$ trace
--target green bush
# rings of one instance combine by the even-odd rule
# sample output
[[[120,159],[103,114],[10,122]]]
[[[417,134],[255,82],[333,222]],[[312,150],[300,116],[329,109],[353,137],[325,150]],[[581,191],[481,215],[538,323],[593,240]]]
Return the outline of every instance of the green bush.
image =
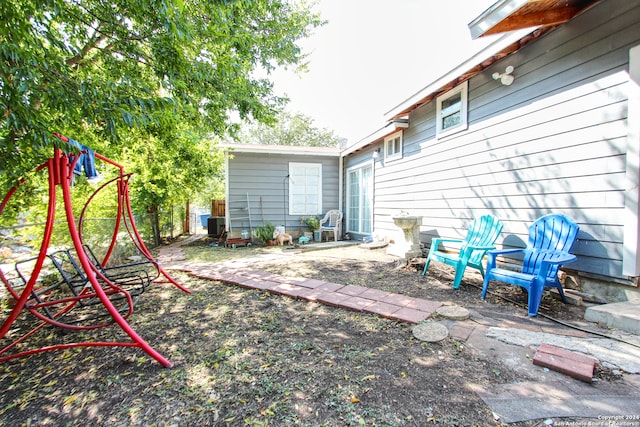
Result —
[[[320,221],[318,217],[316,216],[311,216],[307,217],[302,217],[301,222],[311,229],[313,231],[319,230],[320,228]]]
[[[273,234],[275,230],[275,225],[272,223],[267,221],[261,226],[256,227],[255,231],[255,235],[258,240],[264,244],[266,244],[269,240],[273,240]]]

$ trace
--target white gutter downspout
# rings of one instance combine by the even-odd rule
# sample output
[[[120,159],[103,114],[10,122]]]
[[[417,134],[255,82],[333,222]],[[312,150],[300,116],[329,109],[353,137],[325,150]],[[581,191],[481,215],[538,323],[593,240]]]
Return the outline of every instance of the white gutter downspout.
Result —
[[[343,205],[343,184],[344,176],[343,172],[344,158],[341,153],[339,160],[339,195],[338,193],[339,200],[339,204],[338,208],[342,213],[343,211],[343,219],[346,215],[344,214]]]
[[[638,255],[640,251],[640,157],[639,149],[640,145],[640,45],[630,48],[629,57],[629,66],[628,97],[626,159],[626,178],[623,253],[623,262],[622,271],[624,275],[634,277],[640,276],[640,259]]]
[[[228,232],[230,224],[229,203],[230,192],[229,185],[229,151],[224,149],[225,163],[225,221],[225,230]]]

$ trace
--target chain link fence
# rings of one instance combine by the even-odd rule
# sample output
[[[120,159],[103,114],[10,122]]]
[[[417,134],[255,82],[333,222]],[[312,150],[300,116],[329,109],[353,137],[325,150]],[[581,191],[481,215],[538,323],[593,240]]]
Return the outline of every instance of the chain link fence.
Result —
[[[38,250],[41,244],[44,233],[45,222],[33,222],[19,221],[16,225],[0,227],[0,248],[4,248],[0,258],[4,258],[12,252],[18,251]],[[108,247],[114,235],[117,218],[103,218],[89,217],[84,219],[81,231],[83,242],[98,254],[103,255]],[[162,210],[158,213],[160,233],[162,242],[168,242],[185,233],[186,211],[185,207],[173,207],[169,209]],[[113,262],[129,257],[139,255],[133,241],[128,234],[134,230],[125,228],[125,221],[121,220],[120,228],[116,235],[116,243],[113,255]],[[64,248],[73,246],[66,219],[57,219],[53,228],[50,248]],[[134,215],[135,225],[145,245],[150,249],[156,248],[153,235],[152,216],[145,214],[143,215]]]

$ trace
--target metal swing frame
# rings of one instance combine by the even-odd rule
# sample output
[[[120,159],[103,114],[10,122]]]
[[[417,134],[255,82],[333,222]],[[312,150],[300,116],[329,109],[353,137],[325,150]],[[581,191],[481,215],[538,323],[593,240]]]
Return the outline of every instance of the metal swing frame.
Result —
[[[0,269],[0,278],[16,303],[0,327],[0,339],[4,340],[23,309],[41,321],[36,327],[0,349],[0,363],[12,359],[43,352],[79,347],[133,347],[140,348],[164,367],[171,367],[172,363],[153,348],[130,326],[126,319],[133,311],[133,300],[128,291],[104,274],[104,270],[113,252],[121,227],[124,226],[137,249],[146,259],[144,262],[153,264],[158,274],[151,280],[157,283],[171,283],[187,294],[191,292],[172,278],[157,262],[145,245],[135,224],[129,197],[129,179],[131,175],[124,172],[124,166],[95,152],[95,158],[117,168],[118,173],[116,177],[99,187],[87,200],[76,223],[72,207],[71,190],[75,166],[79,159],[79,153],[67,153],[55,147],[53,156],[36,168],[36,173],[46,169],[48,176],[48,190],[49,198],[46,219],[42,241],[30,277],[26,278],[21,290],[16,289]],[[34,290],[47,257],[53,231],[57,201],[56,186],[61,188],[66,221],[80,268],[85,274],[87,285],[78,295],[51,301],[42,301],[34,297]],[[87,254],[82,238],[82,226],[87,208],[97,194],[107,186],[114,183],[117,187],[117,218],[107,251],[99,267]],[[9,354],[10,350],[47,325],[51,325],[67,329],[84,330],[110,326],[116,324],[120,327],[131,341],[87,341],[59,344],[19,351]],[[74,309],[82,301],[96,298],[103,305],[112,321],[86,326],[71,325],[57,320]],[[118,293],[126,300],[129,307],[124,313],[117,309],[108,296]],[[15,193],[26,180],[22,180],[7,193],[0,205],[0,216]],[[47,316],[42,313],[43,308],[63,306],[52,316]],[[69,142],[68,138],[56,133],[62,141]]]

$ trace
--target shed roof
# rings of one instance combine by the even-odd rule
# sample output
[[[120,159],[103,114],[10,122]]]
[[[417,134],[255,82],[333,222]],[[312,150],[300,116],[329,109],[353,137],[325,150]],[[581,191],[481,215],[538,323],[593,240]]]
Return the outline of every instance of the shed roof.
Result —
[[[312,155],[332,157],[340,157],[340,147],[322,147],[300,146],[269,145],[253,144],[244,144],[224,143],[217,146],[223,150],[244,153],[276,154],[287,155]]]

